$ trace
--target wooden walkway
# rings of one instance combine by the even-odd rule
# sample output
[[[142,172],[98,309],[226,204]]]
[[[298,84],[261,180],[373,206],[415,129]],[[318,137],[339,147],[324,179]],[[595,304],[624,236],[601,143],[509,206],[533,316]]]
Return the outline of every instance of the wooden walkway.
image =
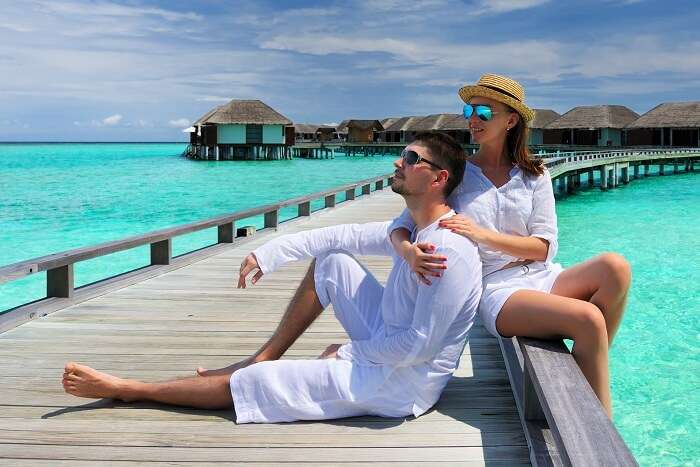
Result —
[[[254,247],[281,233],[342,223],[392,219],[402,208],[403,200],[386,189],[281,227],[279,232],[262,233],[245,242],[222,246],[220,253],[150,279],[96,297],[0,334],[0,465],[94,465],[101,462],[117,465],[204,465],[208,464],[253,465],[464,465],[514,466],[529,465],[528,450],[497,341],[478,322],[471,333],[459,368],[437,405],[421,418],[391,419],[360,417],[330,421],[261,425],[235,425],[233,411],[203,411],[174,408],[150,403],[125,404],[107,400],[91,401],[64,394],[60,383],[64,364],[71,359],[120,376],[151,380],[193,375],[197,366],[217,367],[236,361],[254,352],[273,330],[309,263],[290,264],[243,291],[235,288],[235,279],[242,258]],[[329,344],[346,342],[347,337],[329,309],[289,351],[285,358],[316,358]],[[361,258],[383,282],[391,266],[388,258]]]

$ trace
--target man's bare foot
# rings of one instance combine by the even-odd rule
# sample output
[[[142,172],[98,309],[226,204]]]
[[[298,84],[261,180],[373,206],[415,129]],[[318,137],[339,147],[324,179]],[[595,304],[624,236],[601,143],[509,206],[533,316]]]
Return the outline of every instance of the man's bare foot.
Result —
[[[202,367],[198,367],[196,371],[199,376],[208,376],[227,375],[231,374],[239,369],[244,368],[253,364],[257,363],[253,357],[249,357],[241,361],[231,365],[217,369],[210,370]]]
[[[65,366],[63,377],[63,384],[64,390],[68,393],[79,397],[94,398],[107,398],[118,399],[128,401],[125,397],[122,391],[125,385],[126,380],[101,372],[87,366],[72,362],[68,362]]]

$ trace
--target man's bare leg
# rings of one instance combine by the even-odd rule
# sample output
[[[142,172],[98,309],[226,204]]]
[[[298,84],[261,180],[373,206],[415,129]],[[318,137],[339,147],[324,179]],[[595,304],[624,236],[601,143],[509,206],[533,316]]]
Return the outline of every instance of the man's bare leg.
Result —
[[[94,398],[109,398],[121,400],[128,402],[139,401],[153,401],[173,405],[206,409],[227,409],[234,408],[229,384],[230,374],[202,377],[194,377],[155,383],[149,383],[121,378],[98,371],[86,366],[70,362],[65,367],[63,378],[63,387],[66,392],[79,397]]]
[[[314,276],[315,264],[315,259],[311,264],[305,276],[302,280],[275,332],[270,338],[254,355],[232,365],[214,370],[209,370],[199,367],[196,372],[201,376],[210,376],[226,374],[231,374],[237,370],[259,362],[279,359],[286,351],[316,319],[324,311],[316,292]]]

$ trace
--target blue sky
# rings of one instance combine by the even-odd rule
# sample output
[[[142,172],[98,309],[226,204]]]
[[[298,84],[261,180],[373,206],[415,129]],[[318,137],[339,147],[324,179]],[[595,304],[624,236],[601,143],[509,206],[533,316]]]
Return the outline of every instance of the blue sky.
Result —
[[[184,141],[181,129],[212,107],[234,98],[259,98],[297,123],[332,123],[347,118],[373,118],[461,111],[456,89],[462,84],[475,82],[484,71],[510,75],[525,84],[528,105],[564,112],[577,105],[620,104],[642,114],[663,101],[700,100],[700,40],[697,35],[700,11],[696,1],[614,0],[445,0],[261,1],[33,0],[2,0],[0,26],[0,141]]]

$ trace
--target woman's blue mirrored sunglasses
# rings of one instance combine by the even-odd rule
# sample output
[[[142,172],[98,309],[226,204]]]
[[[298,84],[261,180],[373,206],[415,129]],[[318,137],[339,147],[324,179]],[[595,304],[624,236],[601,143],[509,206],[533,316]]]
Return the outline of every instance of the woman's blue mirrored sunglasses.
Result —
[[[465,119],[469,119],[474,113],[481,121],[488,121],[492,119],[494,115],[499,112],[493,112],[490,106],[486,105],[478,105],[466,104],[463,109],[463,114]]]

